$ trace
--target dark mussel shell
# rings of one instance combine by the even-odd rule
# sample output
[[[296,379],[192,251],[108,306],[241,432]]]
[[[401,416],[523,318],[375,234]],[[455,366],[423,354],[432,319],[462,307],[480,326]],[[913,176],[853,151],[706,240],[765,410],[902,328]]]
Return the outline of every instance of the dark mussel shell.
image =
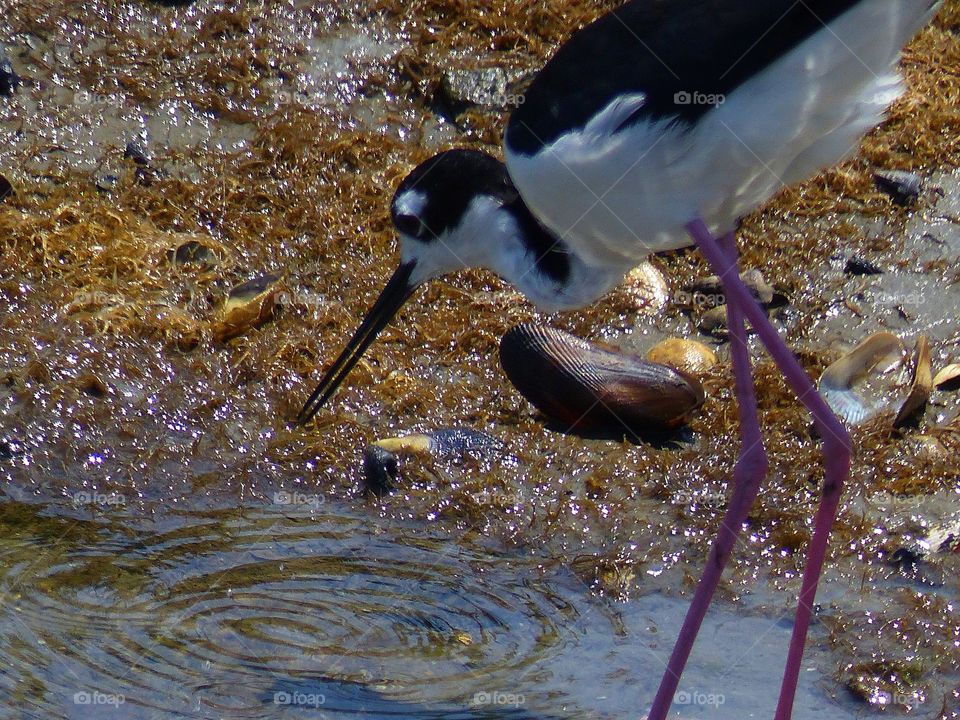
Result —
[[[637,356],[605,349],[557,329],[526,323],[512,328],[500,341],[500,358],[503,369],[519,392],[550,419],[571,429],[590,432],[654,431],[674,428],[684,423],[691,412],[701,406],[704,400],[704,391],[700,382],[690,375],[665,365],[648,361]]]

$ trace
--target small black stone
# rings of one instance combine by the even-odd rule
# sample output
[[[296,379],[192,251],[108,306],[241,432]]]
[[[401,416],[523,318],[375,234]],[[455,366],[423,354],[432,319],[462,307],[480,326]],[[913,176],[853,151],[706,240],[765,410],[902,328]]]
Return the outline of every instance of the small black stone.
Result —
[[[0,202],[15,194],[15,193],[11,184],[4,175],[0,175]]]
[[[128,142],[124,151],[124,158],[132,159],[138,166],[145,166],[149,165],[150,159],[145,149],[140,144],[132,140]]]
[[[371,493],[377,496],[382,496],[390,493],[394,490],[399,471],[399,463],[396,455],[377,445],[369,445],[364,452],[364,476],[366,489]]]
[[[867,275],[872,275],[883,274],[883,270],[873,263],[865,259],[858,256],[851,256],[847,261],[844,270],[845,274],[862,276]]]
[[[8,97],[12,95],[22,83],[22,79],[15,72],[9,59],[0,51],[0,96]]]

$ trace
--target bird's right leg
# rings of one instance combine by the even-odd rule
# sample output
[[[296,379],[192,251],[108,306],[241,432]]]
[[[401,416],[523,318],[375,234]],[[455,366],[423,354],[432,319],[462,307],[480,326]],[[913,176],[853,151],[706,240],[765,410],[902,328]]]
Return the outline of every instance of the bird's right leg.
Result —
[[[759,425],[753,378],[742,311],[738,303],[727,298],[727,315],[731,357],[735,381],[735,391],[738,407],[741,444],[739,457],[733,472],[733,488],[727,509],[672,653],[649,715],[649,720],[663,720],[669,711],[682,673],[725,566],[729,559],[743,525],[754,502],[768,465]],[[737,248],[734,233],[730,233],[719,241],[721,249],[727,256],[729,264],[736,271]]]

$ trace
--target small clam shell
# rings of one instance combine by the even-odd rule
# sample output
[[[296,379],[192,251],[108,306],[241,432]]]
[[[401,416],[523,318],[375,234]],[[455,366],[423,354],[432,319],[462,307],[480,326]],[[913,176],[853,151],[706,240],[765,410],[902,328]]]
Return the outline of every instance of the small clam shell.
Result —
[[[960,385],[960,364],[950,364],[939,371],[933,379],[933,385],[939,389],[950,390],[957,389]]]
[[[694,340],[675,338],[670,338],[656,345],[647,352],[646,359],[652,362],[667,365],[695,376],[705,373],[714,367],[718,361],[715,353],[709,346]]]
[[[650,315],[654,315],[664,308],[669,301],[670,293],[669,287],[661,272],[651,262],[644,262],[629,272],[624,279],[624,289],[631,299],[637,311]]]
[[[929,343],[926,336],[921,336],[917,342],[913,375],[910,393],[902,404],[894,421],[894,427],[901,427],[927,404],[933,388]]]
[[[875,413],[877,408],[855,392],[853,388],[854,383],[864,377],[877,366],[881,366],[881,372],[887,372],[902,362],[903,345],[899,338],[891,333],[882,332],[872,335],[851,351],[828,367],[821,375],[818,385],[821,394],[830,406],[841,418],[850,423],[859,424]]]
[[[213,335],[218,342],[224,342],[242,334],[251,328],[260,326],[272,317],[280,290],[278,275],[264,275],[237,286],[232,289],[220,312],[220,316],[213,324]]]
[[[719,338],[726,338],[728,334],[726,305],[720,305],[710,309],[701,315],[698,327],[701,332]]]
[[[517,326],[504,335],[500,347],[500,360],[506,374],[521,394],[549,418],[569,428],[584,431],[619,432],[626,430],[671,428],[682,424],[690,413],[704,402],[703,386],[692,376],[668,366],[648,361],[636,356],[607,350],[557,329],[526,323]]]
[[[725,304],[724,292],[722,284],[718,276],[711,276],[699,279],[687,285],[686,290],[698,300],[694,304],[701,305],[716,306]],[[757,269],[749,269],[741,274],[742,281],[755,297],[764,305],[772,303],[774,296],[774,289],[765,279],[762,273]],[[696,296],[702,296],[703,300],[697,299]]]

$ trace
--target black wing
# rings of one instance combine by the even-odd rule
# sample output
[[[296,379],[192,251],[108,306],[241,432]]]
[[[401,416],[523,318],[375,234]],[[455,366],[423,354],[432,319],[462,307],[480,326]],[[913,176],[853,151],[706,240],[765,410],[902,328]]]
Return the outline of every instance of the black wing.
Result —
[[[530,156],[568,131],[580,128],[617,96],[643,92],[647,99],[634,119],[674,118],[691,124],[713,106],[703,102],[683,102],[697,93],[703,96],[730,94],[736,87],[850,9],[867,0],[632,0],[574,34],[535,78],[525,95],[525,101],[511,116],[505,139],[510,152]]]

